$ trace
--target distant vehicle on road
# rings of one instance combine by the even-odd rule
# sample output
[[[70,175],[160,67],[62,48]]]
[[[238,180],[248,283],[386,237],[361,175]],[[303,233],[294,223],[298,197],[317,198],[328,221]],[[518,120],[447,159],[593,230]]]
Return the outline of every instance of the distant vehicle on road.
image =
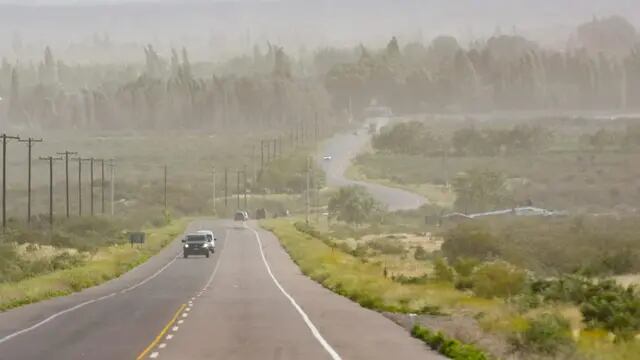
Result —
[[[208,258],[210,255],[209,243],[207,240],[207,235],[200,233],[193,233],[188,235],[181,241],[184,243],[183,248],[183,254],[184,258],[188,258],[189,255],[204,255]]]
[[[332,160],[332,156],[331,155],[327,155],[323,157],[323,160],[328,161]]]
[[[264,219],[267,217],[266,213],[266,209],[262,208],[256,210],[256,214],[255,219],[260,220],[260,219]]]
[[[234,220],[237,221],[247,221],[249,218],[248,213],[245,211],[237,211],[234,215]]]
[[[199,230],[198,232],[199,234],[203,234],[207,237],[207,241],[209,245],[208,247],[211,253],[214,253],[215,251],[216,240],[215,236],[213,232],[209,230]]]

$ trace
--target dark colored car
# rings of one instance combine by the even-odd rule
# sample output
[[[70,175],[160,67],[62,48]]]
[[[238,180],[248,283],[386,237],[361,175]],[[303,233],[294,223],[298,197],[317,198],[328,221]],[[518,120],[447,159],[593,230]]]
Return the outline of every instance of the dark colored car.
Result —
[[[266,219],[267,215],[266,214],[266,209],[262,208],[256,210],[256,217],[254,217],[258,220],[262,219]]]
[[[208,259],[210,255],[209,243],[207,240],[207,234],[189,234],[182,240],[183,244],[183,254],[185,259],[190,255],[205,255]]]

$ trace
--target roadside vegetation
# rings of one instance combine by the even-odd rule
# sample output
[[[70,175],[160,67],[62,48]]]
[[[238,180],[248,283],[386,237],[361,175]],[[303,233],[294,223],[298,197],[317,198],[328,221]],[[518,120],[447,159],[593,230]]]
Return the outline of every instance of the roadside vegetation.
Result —
[[[532,359],[633,359],[640,346],[637,337],[640,331],[640,290],[614,281],[613,276],[637,272],[637,222],[635,217],[580,216],[570,215],[551,217],[488,217],[460,223],[431,221],[440,217],[442,209],[432,204],[412,211],[387,212],[361,187],[345,187],[335,191],[330,195],[327,220],[308,224],[285,219],[265,221],[265,227],[272,230],[304,273],[328,288],[369,308],[383,312],[435,349],[454,358],[466,359],[499,358]],[[492,198],[485,184],[485,205]]]
[[[36,239],[49,239],[49,234],[33,231],[26,247],[18,246],[16,243],[7,242],[0,243],[0,271],[3,277],[0,282],[0,311],[55,297],[64,296],[118,277],[150,258],[180,234],[188,223],[184,220],[167,223],[159,227],[144,228],[147,234],[145,245],[130,246],[125,232],[106,219],[99,219],[66,225],[65,229],[50,235],[50,240],[44,240],[39,243],[34,241]],[[15,239],[24,239],[24,233],[14,234]],[[63,239],[69,240],[69,242],[57,242]],[[74,240],[84,241],[80,244],[74,242]],[[27,254],[21,254],[24,250]]]

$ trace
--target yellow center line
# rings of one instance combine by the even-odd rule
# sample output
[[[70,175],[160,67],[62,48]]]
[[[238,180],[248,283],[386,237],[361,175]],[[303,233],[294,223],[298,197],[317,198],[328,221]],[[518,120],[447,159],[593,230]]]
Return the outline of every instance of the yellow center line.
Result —
[[[186,304],[182,304],[171,320],[170,320],[158,335],[148,346],[135,360],[140,360],[144,358],[158,343],[177,319],[180,314],[186,306]]]

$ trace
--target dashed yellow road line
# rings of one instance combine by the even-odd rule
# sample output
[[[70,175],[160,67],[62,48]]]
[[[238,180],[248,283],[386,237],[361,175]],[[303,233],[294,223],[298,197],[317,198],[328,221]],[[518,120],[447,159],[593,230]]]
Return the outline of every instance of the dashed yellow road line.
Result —
[[[173,317],[166,325],[158,335],[148,346],[135,360],[140,360],[144,358],[157,344],[161,340],[164,335],[175,322],[182,312],[186,306],[186,304],[182,304],[177,311]]]

